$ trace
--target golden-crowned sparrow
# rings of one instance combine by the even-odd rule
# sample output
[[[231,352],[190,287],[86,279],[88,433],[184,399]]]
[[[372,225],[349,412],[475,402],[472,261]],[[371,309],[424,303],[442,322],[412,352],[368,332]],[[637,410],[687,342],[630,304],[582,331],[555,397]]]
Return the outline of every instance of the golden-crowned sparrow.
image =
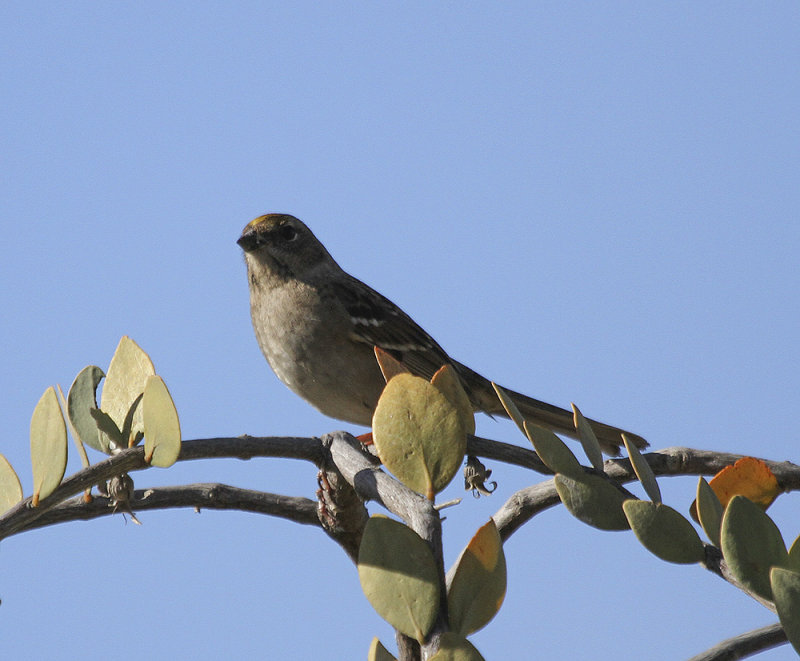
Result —
[[[476,411],[507,416],[489,380],[449,357],[440,345],[395,304],[342,269],[304,223],[290,215],[273,213],[258,217],[246,225],[238,242],[244,251],[249,283],[252,321],[260,348],[277,376],[291,389],[326,415],[368,427],[378,399],[384,386],[384,380],[374,353],[375,346],[391,353],[413,373],[428,379],[443,365],[450,364],[455,368]],[[508,390],[526,420],[570,436],[576,435],[571,412]],[[605,451],[617,454],[623,430],[594,421],[590,422]],[[647,444],[641,437],[624,432],[641,447]]]

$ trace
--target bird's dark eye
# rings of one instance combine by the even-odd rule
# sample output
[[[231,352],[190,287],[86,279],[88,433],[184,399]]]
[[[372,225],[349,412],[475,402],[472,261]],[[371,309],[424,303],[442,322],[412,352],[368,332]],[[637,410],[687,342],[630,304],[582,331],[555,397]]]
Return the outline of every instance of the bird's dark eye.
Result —
[[[278,230],[278,234],[281,240],[288,242],[292,241],[296,239],[298,234],[296,230],[293,226],[286,224],[288,225],[282,225]]]

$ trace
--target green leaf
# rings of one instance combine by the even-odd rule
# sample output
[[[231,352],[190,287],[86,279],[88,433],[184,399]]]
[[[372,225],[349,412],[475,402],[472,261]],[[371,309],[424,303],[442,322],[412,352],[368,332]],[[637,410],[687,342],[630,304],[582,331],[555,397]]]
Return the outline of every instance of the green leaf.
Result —
[[[504,599],[507,582],[506,563],[501,539],[494,520],[490,519],[488,523],[481,527],[463,551],[448,576],[448,610],[451,629],[464,635],[468,635],[484,627],[497,613]]]
[[[690,564],[704,560],[704,546],[692,524],[676,510],[662,503],[656,503],[640,500],[630,499],[623,502],[623,509],[632,529],[641,543],[653,554],[665,561],[682,564]]]
[[[0,514],[4,513],[23,499],[23,491],[19,478],[5,456],[0,453]]]
[[[622,509],[623,501],[628,497],[605,479],[597,475],[586,473],[582,475],[570,476],[558,474],[553,478],[558,493],[564,505],[571,514],[585,523],[602,530],[627,530],[629,525]]]
[[[787,568],[800,572],[800,536],[798,536],[793,543],[788,552],[788,563]]]
[[[396,661],[395,657],[384,647],[377,637],[374,637],[370,646],[368,653],[368,661]]]
[[[125,445],[122,434],[115,422],[108,414],[99,409],[90,409],[90,414],[104,439],[104,443],[108,445],[110,453],[123,449]]]
[[[142,400],[143,417],[145,437],[145,461],[159,467],[168,467],[175,463],[180,453],[181,445],[181,434],[177,410],[165,384],[160,376],[152,376],[147,379]]]
[[[785,545],[779,529],[763,509],[745,497],[738,495],[732,498],[723,515],[720,538],[723,555],[733,575],[749,590],[768,600],[773,599],[769,575],[770,569],[774,566],[786,567],[789,560]]]
[[[588,458],[593,467],[599,472],[603,472],[604,466],[601,447],[597,438],[591,426],[574,403],[571,404],[573,410],[575,427],[578,433],[579,439]]]
[[[49,386],[34,409],[30,426],[30,440],[33,475],[33,506],[38,506],[39,501],[50,495],[60,484],[65,472],[67,459],[67,433],[64,418],[54,388]]]
[[[97,387],[105,375],[101,368],[91,365],[80,371],[70,388],[67,399],[67,412],[75,434],[82,443],[106,454],[110,454],[110,449],[107,438],[101,434],[95,421],[90,412],[93,409],[97,409],[96,394]]]
[[[524,423],[525,421],[523,416],[516,405],[504,389],[495,383],[491,383],[502,405],[511,419],[515,423],[522,433],[527,435],[525,430]]]
[[[358,569],[362,588],[369,601],[379,614],[395,628],[423,643],[435,621],[439,607],[438,571],[429,545],[407,526],[381,515],[373,515],[366,525],[359,550]]]
[[[573,476],[579,476],[585,473],[577,458],[561,439],[551,431],[525,420],[524,430],[540,458],[553,472]]]
[[[110,416],[120,430],[125,426],[124,421],[135,399],[143,392],[147,378],[155,374],[153,363],[147,354],[129,337],[123,336],[118,345],[109,367],[103,387],[100,408]],[[134,416],[129,436],[124,439],[123,447],[127,447],[131,438],[143,430],[141,409]]]
[[[431,658],[431,661],[485,661],[477,650],[466,638],[459,634],[454,632],[446,632],[441,635],[439,651]]]
[[[696,501],[698,519],[710,542],[716,547],[720,548],[720,529],[724,510],[716,494],[705,479],[701,476],[698,482]]]
[[[378,402],[373,418],[373,440],[379,456],[385,467],[408,487],[431,499],[449,483],[459,470],[466,450],[466,433],[463,420],[458,410],[440,390],[424,379],[408,374],[398,374],[388,382]]]
[[[439,578],[433,555],[427,543],[405,525],[382,515],[373,515],[365,527],[359,551],[358,570],[362,588],[368,600],[381,617],[403,633],[423,642],[435,622],[439,608]]]
[[[789,640],[796,652],[800,655],[800,573],[779,567],[773,567],[770,572],[770,580],[775,603],[781,624]]]
[[[661,493],[654,474],[649,464],[642,455],[636,445],[628,439],[626,435],[622,433],[622,438],[630,459],[633,469],[649,498],[655,503],[662,503]]]
[[[447,398],[458,410],[467,433],[470,434],[475,434],[475,418],[474,409],[465,391],[461,381],[454,368],[450,365],[445,365],[434,374],[431,380],[431,384],[441,391]]]

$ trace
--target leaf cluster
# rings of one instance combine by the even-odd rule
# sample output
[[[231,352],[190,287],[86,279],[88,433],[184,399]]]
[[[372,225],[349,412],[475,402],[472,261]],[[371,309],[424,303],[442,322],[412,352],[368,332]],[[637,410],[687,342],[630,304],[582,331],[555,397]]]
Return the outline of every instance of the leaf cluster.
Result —
[[[65,399],[60,387],[48,387],[33,410],[30,428],[30,439],[33,480],[32,507],[51,495],[61,483],[65,473],[68,455],[68,426],[71,431],[84,466],[90,466],[85,445],[109,456],[145,441],[145,461],[154,466],[169,467],[178,459],[181,445],[180,423],[175,405],[162,378],[156,375],[152,360],[131,338],[123,336],[112,358],[107,373],[95,365],[86,366],[76,377]],[[23,489],[19,477],[5,458],[0,454],[0,513],[5,512],[23,499]],[[132,489],[132,480],[123,474],[99,486],[117,502],[122,502]],[[104,378],[100,402],[97,406],[97,389]],[[84,498],[92,498],[88,490]]]

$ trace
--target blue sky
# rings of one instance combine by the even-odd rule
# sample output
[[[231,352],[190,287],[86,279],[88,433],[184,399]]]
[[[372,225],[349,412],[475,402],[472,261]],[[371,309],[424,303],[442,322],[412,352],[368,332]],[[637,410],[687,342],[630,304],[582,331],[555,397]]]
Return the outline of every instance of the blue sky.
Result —
[[[455,357],[502,384],[563,406],[575,400],[586,414],[643,434],[655,448],[683,445],[798,461],[798,269],[800,189],[800,11],[796,3],[270,3],[4,3],[0,9],[0,216],[3,226],[1,328],[4,434],[0,446],[31,491],[27,429],[33,407],[48,384],[67,386],[87,363],[106,367],[120,336],[127,333],[149,352],[177,402],[185,439],[225,435],[318,435],[344,426],[317,413],[276,381],[260,355],[250,325],[243,263],[235,240],[248,220],[269,211],[291,212],[308,222],[342,266],[401,304]],[[345,555],[318,531],[254,514],[174,511],[144,513],[140,528],[115,517],[26,533],[0,544],[0,650],[6,658],[320,658],[364,658],[373,634],[393,648],[391,631],[370,608]],[[726,637],[774,621],[774,616],[701,568],[666,565],[649,555],[630,534],[601,533],[581,525],[558,507],[536,518],[506,544],[511,586],[501,613],[472,640],[487,659],[557,658],[685,659]],[[313,498],[315,469],[278,459],[184,464],[134,475],[137,486],[213,481]],[[536,475],[494,464],[498,493],[448,510],[445,532],[448,562],[516,489],[539,480]],[[796,497],[788,495],[770,509],[790,543],[800,531]],[[662,480],[666,502],[686,512],[696,480]],[[508,422],[481,421],[481,434],[525,445]],[[785,647],[761,658],[792,659]]]

